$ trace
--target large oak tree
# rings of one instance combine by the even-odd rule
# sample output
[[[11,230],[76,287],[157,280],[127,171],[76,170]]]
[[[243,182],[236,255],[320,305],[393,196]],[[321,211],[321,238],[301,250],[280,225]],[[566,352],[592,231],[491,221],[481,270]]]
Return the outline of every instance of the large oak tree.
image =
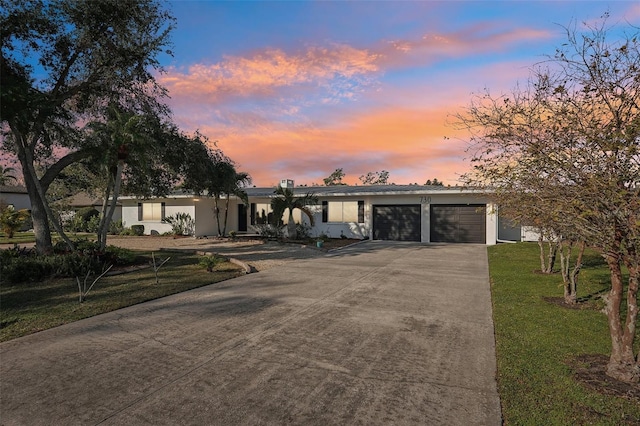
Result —
[[[3,132],[3,148],[16,154],[22,168],[25,184],[30,198],[37,249],[42,252],[51,250],[50,220],[58,232],[62,231],[46,200],[47,188],[66,166],[95,155],[104,155],[104,147],[88,143],[82,130],[84,124],[105,116],[105,109],[114,104],[125,106],[129,109],[151,111],[159,115],[166,113],[166,107],[159,101],[164,95],[164,90],[156,84],[153,72],[161,70],[157,56],[168,52],[169,34],[175,22],[157,1],[113,0],[78,1],[0,0],[0,41],[1,45],[0,72],[2,87],[0,103]]]

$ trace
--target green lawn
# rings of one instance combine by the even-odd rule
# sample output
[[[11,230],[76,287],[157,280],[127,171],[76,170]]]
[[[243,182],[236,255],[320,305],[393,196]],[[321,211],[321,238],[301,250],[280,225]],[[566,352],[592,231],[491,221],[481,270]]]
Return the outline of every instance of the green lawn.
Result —
[[[606,425],[640,424],[640,404],[636,401],[601,394],[586,388],[575,380],[568,363],[579,354],[610,354],[610,339],[605,315],[597,310],[603,306],[598,294],[608,290],[608,270],[599,256],[593,252],[587,253],[578,291],[578,297],[588,299],[586,309],[568,309],[545,301],[543,297],[562,297],[562,277],[558,274],[547,276],[533,272],[540,269],[537,244],[529,243],[497,245],[489,248],[489,255],[498,367],[498,383],[505,424],[520,425],[581,425],[585,424]],[[635,342],[640,343],[640,335]]]
[[[198,264],[200,256],[173,252],[160,254],[161,259],[172,258],[158,271],[159,283],[156,285],[154,271],[150,268],[125,274],[102,278],[93,288],[83,303],[78,303],[78,288],[74,278],[63,278],[51,279],[43,282],[14,284],[0,283],[0,341],[4,341],[121,308],[168,295],[219,282],[242,274],[238,266],[227,262],[218,265],[213,273],[209,273]]]
[[[16,232],[12,238],[7,238],[4,233],[0,232],[0,244],[20,244],[30,242],[35,242],[35,237],[33,232]]]

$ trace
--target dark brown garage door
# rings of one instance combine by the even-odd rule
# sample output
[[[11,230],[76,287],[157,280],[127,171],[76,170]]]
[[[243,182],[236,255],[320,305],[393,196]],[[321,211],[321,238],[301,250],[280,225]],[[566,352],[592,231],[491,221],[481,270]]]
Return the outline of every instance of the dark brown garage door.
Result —
[[[410,241],[421,241],[421,205],[385,205],[383,206],[373,206],[373,229],[374,239],[381,240]]]
[[[430,205],[430,242],[436,242],[459,243],[486,243],[486,205]]]

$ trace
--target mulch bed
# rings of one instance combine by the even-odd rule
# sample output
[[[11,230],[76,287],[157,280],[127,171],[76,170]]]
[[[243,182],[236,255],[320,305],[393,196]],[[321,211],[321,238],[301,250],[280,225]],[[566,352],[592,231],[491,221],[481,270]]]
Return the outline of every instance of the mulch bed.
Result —
[[[542,297],[542,299],[548,303],[561,307],[569,309],[578,310],[583,310],[588,309],[592,310],[597,308],[593,303],[589,302],[579,302],[572,304],[566,303],[563,297]]]
[[[600,393],[628,399],[640,403],[640,384],[631,384],[619,381],[611,377],[606,374],[606,366],[608,362],[608,356],[600,354],[582,354],[574,357],[567,361],[567,365],[572,369],[575,380],[590,389]],[[547,302],[564,308],[577,310],[588,309],[597,309],[593,303],[585,302],[570,304],[566,303],[562,297],[542,297]]]
[[[640,384],[631,384],[619,381],[606,375],[606,366],[608,362],[608,356],[600,354],[582,354],[574,357],[567,361],[567,365],[572,369],[575,380],[590,389],[605,395],[610,395],[627,399],[635,402],[640,403]]]

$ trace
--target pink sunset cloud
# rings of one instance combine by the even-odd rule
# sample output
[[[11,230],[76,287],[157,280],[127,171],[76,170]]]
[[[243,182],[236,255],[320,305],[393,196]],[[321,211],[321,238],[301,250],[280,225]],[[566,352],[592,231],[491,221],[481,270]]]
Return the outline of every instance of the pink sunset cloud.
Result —
[[[358,48],[344,44],[334,44],[324,47],[307,47],[294,53],[268,48],[243,56],[227,56],[216,64],[195,64],[184,70],[172,68],[158,79],[169,91],[178,123],[190,130],[198,129],[212,140],[245,171],[252,174],[256,185],[271,185],[286,176],[307,183],[318,182],[336,168],[344,168],[349,183],[357,183],[360,175],[370,171],[393,170],[391,177],[406,182],[423,182],[432,177],[454,184],[466,167],[463,138],[447,125],[447,116],[468,102],[470,93],[481,89],[458,84],[467,77],[455,73],[436,82],[425,82],[418,87],[405,87],[383,82],[385,71],[434,62],[444,57],[462,57],[482,51],[499,50],[510,44],[549,37],[548,32],[521,28],[499,31],[487,24],[480,24],[457,32],[421,35],[412,39],[381,41],[367,48]],[[495,78],[495,68],[485,75]],[[477,70],[476,77],[482,77],[482,70]]]
[[[370,171],[393,170],[390,177],[397,183],[417,182],[423,184],[426,179],[436,177],[454,184],[458,177],[457,171],[465,168],[464,151],[466,144],[459,138],[445,139],[445,135],[454,133],[452,129],[446,126],[447,109],[405,109],[393,107],[362,112],[355,112],[339,123],[323,126],[294,123],[271,123],[252,128],[233,125],[227,128],[205,126],[201,130],[217,141],[220,148],[238,163],[240,169],[251,173],[257,186],[270,185],[285,177],[294,179],[300,183],[317,183],[337,168],[344,168],[347,183],[358,183],[358,176]],[[447,168],[439,165],[447,163]]]
[[[227,56],[222,62],[212,65],[196,64],[191,66],[184,72],[171,67],[167,73],[159,76],[159,82],[166,87],[174,98],[186,98],[212,104],[223,102],[230,97],[254,97],[277,96],[277,91],[295,86],[311,85],[315,86],[332,81],[334,89],[339,89],[345,92],[340,96],[350,97],[350,86],[335,87],[336,79],[342,78],[358,80],[371,73],[378,72],[377,55],[364,50],[345,45],[335,45],[329,48],[311,47],[298,54],[290,55],[278,49],[266,49],[249,57]]]

